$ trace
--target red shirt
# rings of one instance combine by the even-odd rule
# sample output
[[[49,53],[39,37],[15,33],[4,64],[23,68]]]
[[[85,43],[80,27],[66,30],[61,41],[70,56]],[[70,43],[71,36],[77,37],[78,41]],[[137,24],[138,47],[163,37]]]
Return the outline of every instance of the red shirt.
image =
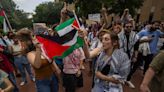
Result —
[[[1,58],[0,63],[0,69],[1,69],[7,73],[10,73],[14,71],[14,70],[11,64],[6,56],[5,54],[4,56],[4,54],[0,52],[0,60]]]

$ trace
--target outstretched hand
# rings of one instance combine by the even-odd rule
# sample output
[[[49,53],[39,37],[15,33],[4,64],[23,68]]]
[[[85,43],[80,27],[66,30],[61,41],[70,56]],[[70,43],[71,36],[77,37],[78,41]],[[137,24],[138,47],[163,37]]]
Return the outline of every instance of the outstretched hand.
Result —
[[[107,11],[107,10],[104,6],[101,10],[102,13],[106,13]]]
[[[64,5],[61,11],[61,16],[62,18],[66,18],[67,16],[66,12],[67,14],[67,5],[65,1],[64,4]]]
[[[106,13],[107,11],[107,10],[104,6],[104,4],[102,4],[101,13]]]
[[[86,35],[85,34],[85,30],[83,30],[79,29],[78,32],[78,36],[82,38],[83,39],[85,39]]]

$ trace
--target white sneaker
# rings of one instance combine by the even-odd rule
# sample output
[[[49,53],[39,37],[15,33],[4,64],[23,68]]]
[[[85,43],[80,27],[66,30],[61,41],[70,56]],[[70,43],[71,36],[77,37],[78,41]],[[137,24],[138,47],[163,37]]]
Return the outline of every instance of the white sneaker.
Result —
[[[32,81],[35,82],[35,78],[32,78]]]
[[[129,87],[134,89],[135,88],[134,84],[130,81],[126,81],[126,82]]]
[[[27,82],[22,82],[21,81],[20,86],[24,86],[26,83]]]

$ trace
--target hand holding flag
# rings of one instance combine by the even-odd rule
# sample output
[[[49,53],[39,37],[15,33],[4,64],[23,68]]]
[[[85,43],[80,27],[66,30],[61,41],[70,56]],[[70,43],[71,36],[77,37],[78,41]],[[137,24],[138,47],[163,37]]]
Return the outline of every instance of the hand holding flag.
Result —
[[[46,54],[49,59],[54,59],[52,58],[59,57],[63,58],[65,57],[71,53],[76,49],[83,46],[83,40],[79,37],[78,36],[78,31],[73,27],[77,27],[75,28],[80,29],[79,27],[81,26],[78,26],[76,21],[75,18],[72,18],[68,20],[56,27],[55,29],[58,34],[57,36],[52,36],[42,35],[36,36],[36,37],[39,42],[39,43],[43,44],[42,51],[44,50]]]

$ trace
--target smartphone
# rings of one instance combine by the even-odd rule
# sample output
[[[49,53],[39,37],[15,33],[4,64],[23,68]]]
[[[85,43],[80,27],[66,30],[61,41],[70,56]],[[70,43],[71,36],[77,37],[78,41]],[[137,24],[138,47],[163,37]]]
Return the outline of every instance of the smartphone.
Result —
[[[110,69],[110,65],[108,63],[101,71],[102,74],[107,75],[109,74]]]

